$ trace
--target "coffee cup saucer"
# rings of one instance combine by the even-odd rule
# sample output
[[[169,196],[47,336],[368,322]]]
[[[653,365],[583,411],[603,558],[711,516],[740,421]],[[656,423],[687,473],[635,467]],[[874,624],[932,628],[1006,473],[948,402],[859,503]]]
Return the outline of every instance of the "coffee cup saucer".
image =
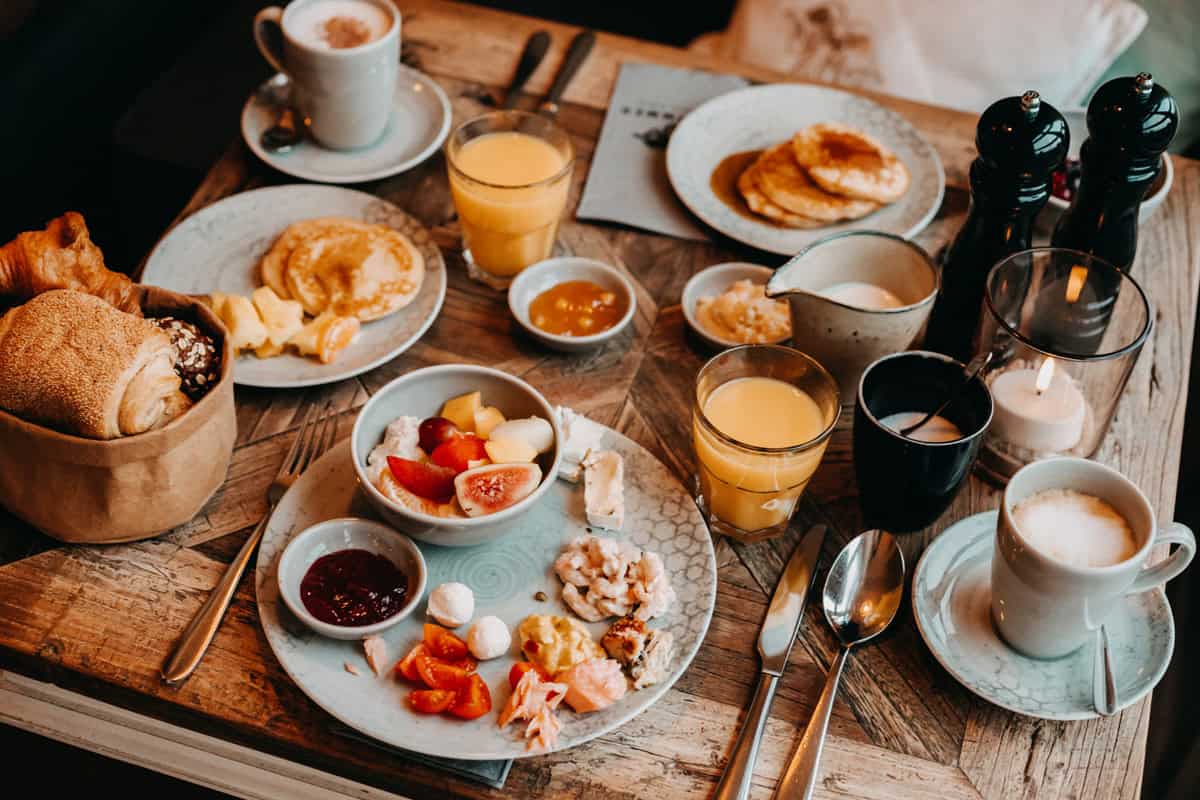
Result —
[[[278,109],[265,99],[271,94],[262,87],[248,98],[241,116],[241,131],[247,146],[266,164],[286,174],[309,181],[336,184],[355,183],[384,178],[412,168],[433,154],[444,142],[449,132],[452,115],[450,103],[443,89],[430,77],[405,65],[400,65],[392,112],[388,124],[379,140],[369,146],[352,150],[338,151],[324,148],[308,137],[286,152],[269,152],[260,144],[261,134],[277,122]]]
[[[973,515],[949,527],[928,545],[914,573],[912,594],[914,614],[922,637],[938,662],[962,685],[985,700],[1022,715],[1053,720],[1079,720],[1099,717],[1093,706],[1093,644],[1089,642],[1061,659],[1041,660],[1027,657],[1010,648],[997,633],[990,614],[991,563],[998,513],[993,511]],[[1164,674],[1173,651],[1175,634],[1172,613],[1164,591],[1159,588],[1126,597],[1105,623],[1111,643],[1120,708],[1134,704],[1152,690]]]

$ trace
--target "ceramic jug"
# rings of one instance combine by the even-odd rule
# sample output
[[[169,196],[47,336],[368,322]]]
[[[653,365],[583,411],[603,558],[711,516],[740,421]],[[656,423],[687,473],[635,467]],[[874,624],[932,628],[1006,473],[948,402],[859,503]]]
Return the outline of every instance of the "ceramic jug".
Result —
[[[837,379],[842,398],[852,403],[862,373],[866,366],[883,356],[908,349],[913,344],[927,320],[938,290],[938,273],[928,254],[920,247],[900,237],[879,232],[853,231],[828,237],[810,245],[777,270],[766,286],[767,296],[788,298],[792,325],[792,345],[818,360]],[[860,305],[826,296],[828,291],[849,283],[857,284]]]

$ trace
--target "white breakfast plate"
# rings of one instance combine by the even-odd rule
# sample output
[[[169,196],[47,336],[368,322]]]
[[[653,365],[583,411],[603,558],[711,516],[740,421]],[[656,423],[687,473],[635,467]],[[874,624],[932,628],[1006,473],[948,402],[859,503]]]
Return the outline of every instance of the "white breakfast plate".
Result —
[[[479,663],[478,671],[490,688],[493,710],[477,720],[465,721],[442,715],[421,715],[409,709],[405,698],[414,687],[387,674],[376,678],[366,666],[361,644],[320,637],[290,613],[280,599],[275,575],[279,557],[291,537],[323,519],[347,516],[375,516],[358,488],[348,440],[343,440],[308,469],[283,497],[267,525],[257,559],[255,579],[259,614],[266,638],[283,668],[309,698],[343,724],[387,744],[428,755],[473,760],[517,758],[545,754],[526,750],[522,722],[498,729],[497,716],[510,694],[507,675],[516,659],[510,655]],[[676,653],[666,681],[634,692],[603,711],[579,715],[562,705],[557,713],[562,725],[557,751],[570,748],[609,732],[640,714],[658,700],[685,671],[705,637],[715,604],[717,566],[710,534],[689,492],[650,452],[615,431],[607,430],[602,444],[624,457],[626,516],[623,532],[595,532],[627,538],[640,547],[660,553],[678,596],[668,613],[649,624],[674,632]],[[553,561],[564,543],[586,532],[582,486],[558,480],[537,505],[519,519],[519,530],[501,540],[472,547],[453,548],[417,543],[427,563],[427,585],[431,589],[446,581],[464,582],[475,592],[475,616],[497,615],[513,629],[529,614],[571,615],[560,599],[561,583],[553,571]],[[390,667],[420,640],[426,604],[423,599],[413,614],[384,632]],[[586,625],[597,638],[606,630],[606,622]],[[345,671],[347,661],[359,669],[360,676]],[[549,599],[539,602],[533,596],[543,590]]]
[[[241,120],[242,135],[248,147],[266,164],[289,175],[311,181],[327,183],[354,183],[384,178],[407,170],[421,163],[441,146],[449,132],[452,116],[450,103],[444,91],[433,79],[410,67],[400,64],[391,117],[379,140],[366,147],[342,151],[326,149],[307,137],[289,151],[272,153],[261,147],[261,134],[277,122],[278,109],[264,100],[266,84],[281,79],[277,74],[249,97],[243,109]]]
[[[147,258],[142,281],[186,294],[207,294],[213,291],[248,295],[260,285],[258,266],[261,257],[290,223],[315,217],[342,216],[393,227],[409,237],[425,259],[425,277],[418,295],[408,306],[380,320],[364,323],[355,341],[330,364],[289,352],[273,358],[259,359],[250,353],[237,358],[233,379],[240,385],[273,388],[296,388],[333,382],[358,375],[394,358],[415,343],[434,321],[443,303],[447,282],[444,258],[426,227],[392,203],[362,192],[339,187],[304,184],[295,184],[259,189],[230,196],[191,215],[166,234]]]
[[[704,222],[725,235],[760,249],[790,256],[823,237],[848,230],[875,230],[910,238],[930,223],[940,206],[944,191],[944,175],[939,156],[927,140],[902,117],[865,97],[832,88],[801,84],[775,84],[749,87],[724,94],[697,107],[681,120],[671,137],[667,151],[667,171],[674,190],[684,204]],[[879,140],[903,161],[911,174],[910,188],[898,201],[862,218],[811,229],[788,229],[751,219],[730,208],[711,190],[710,177],[721,160],[735,153],[761,149],[790,138],[797,129],[820,122],[838,122],[854,126]]]

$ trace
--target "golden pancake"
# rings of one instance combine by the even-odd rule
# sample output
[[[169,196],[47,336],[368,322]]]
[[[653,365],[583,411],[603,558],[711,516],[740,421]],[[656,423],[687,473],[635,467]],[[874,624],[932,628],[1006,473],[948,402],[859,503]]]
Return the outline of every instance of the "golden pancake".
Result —
[[[889,203],[901,198],[910,184],[909,172],[903,163],[886,147],[868,135],[852,127],[833,123],[821,123],[802,129],[793,136],[792,149],[795,160],[805,169],[816,184],[827,191],[853,198],[881,203]]]
[[[747,206],[754,213],[764,217],[772,223],[788,228],[813,228],[825,225],[822,221],[792,213],[770,201],[758,187],[755,165],[751,163],[740,175],[737,181],[737,187]]]
[[[344,317],[354,317],[364,322],[381,318],[406,306],[415,298],[424,277],[424,259],[403,233],[379,225],[360,225],[353,228],[338,228],[334,232],[309,238],[297,246],[288,259],[284,277],[292,297],[300,302],[309,314],[316,316],[327,310]]]
[[[754,165],[758,186],[770,201],[790,212],[825,222],[832,222],[863,217],[878,208],[877,204],[869,201],[853,199],[829,193],[814,183],[800,166],[793,154],[790,142],[785,141],[765,151]]]
[[[285,300],[291,297],[284,277],[284,273],[288,259],[295,248],[310,237],[321,235],[339,228],[362,226],[363,223],[348,218],[336,217],[325,217],[299,221],[288,226],[278,238],[260,262],[260,274],[263,284],[273,289],[278,297]]]

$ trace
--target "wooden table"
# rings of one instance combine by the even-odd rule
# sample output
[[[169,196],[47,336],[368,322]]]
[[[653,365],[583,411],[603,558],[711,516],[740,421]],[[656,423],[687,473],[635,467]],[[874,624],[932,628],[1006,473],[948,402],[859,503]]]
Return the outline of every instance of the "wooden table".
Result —
[[[456,796],[707,797],[720,773],[758,672],[754,640],[771,591],[794,538],[748,547],[717,541],[720,578],[716,611],[705,643],[683,678],[653,709],[609,735],[566,753],[518,761],[500,793],[352,744],[330,732],[330,720],[281,671],[258,626],[252,580],[247,576],[205,662],[181,689],[166,688],[157,678],[158,665],[265,507],[265,491],[296,430],[302,407],[331,397],[341,411],[340,434],[348,435],[357,408],[382,384],[418,366],[457,361],[489,364],[523,376],[555,402],[573,406],[641,441],[686,481],[693,472],[687,412],[694,375],[705,358],[686,338],[678,299],[686,278],[709,264],[738,257],[780,262],[729,243],[695,244],[618,227],[566,222],[560,235],[567,249],[623,266],[638,285],[638,312],[631,332],[601,351],[578,357],[551,354],[515,334],[502,297],[467,280],[440,156],[406,174],[364,187],[414,213],[434,230],[449,263],[450,287],[442,314],[420,343],[400,358],[358,379],[310,391],[238,390],[239,439],[227,482],[194,521],[154,541],[111,547],[60,547],[8,516],[0,521],[0,669],[0,719],[246,796]],[[1065,724],[1021,718],[974,698],[938,666],[920,639],[907,605],[891,633],[857,652],[847,667],[821,767],[819,798],[1138,798],[1151,704],[1146,699],[1111,719]],[[1134,478],[1163,513],[1174,507],[1200,258],[1200,163],[1176,159],[1175,187],[1161,210],[1143,228],[1135,273],[1151,295],[1158,319],[1098,458]],[[551,29],[555,46],[528,86],[538,96],[547,89],[572,32],[569,28],[474,7],[423,0],[403,3],[406,60],[437,78],[452,98],[456,121],[474,114],[508,81],[526,36],[538,27]],[[572,198],[577,200],[620,62],[645,61],[739,72],[737,67],[665,47],[602,34],[596,49],[568,92],[560,120],[572,135],[580,159]],[[755,797],[767,797],[817,698],[836,643],[811,602],[802,635],[780,687],[755,774]],[[910,119],[939,148],[949,183],[942,211],[918,241],[933,252],[949,240],[966,210],[965,172],[974,153],[972,116],[895,99],[878,98]],[[819,519],[832,524],[826,559],[859,529],[847,413],[810,488],[798,527]],[[211,170],[181,217],[236,191],[288,180],[257,163],[238,140]],[[909,564],[947,523],[998,504],[997,492],[974,478],[942,520],[925,533],[904,537]],[[229,775],[245,767],[263,768],[270,779],[241,790]],[[749,76],[770,81],[771,74],[740,68]]]

